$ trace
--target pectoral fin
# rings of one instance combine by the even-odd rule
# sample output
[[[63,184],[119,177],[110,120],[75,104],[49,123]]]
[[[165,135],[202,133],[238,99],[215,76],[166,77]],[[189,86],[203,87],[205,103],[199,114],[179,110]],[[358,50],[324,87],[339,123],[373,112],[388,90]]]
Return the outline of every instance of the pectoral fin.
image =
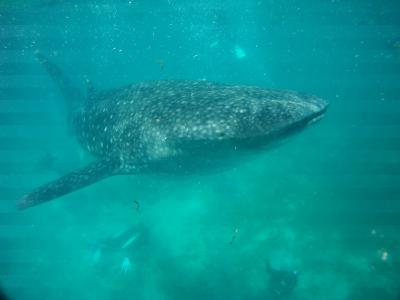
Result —
[[[18,203],[18,209],[25,209],[54,199],[90,185],[105,178],[116,174],[119,165],[117,160],[109,159],[105,159],[96,161],[81,169],[70,173],[56,180],[41,186],[22,197]]]

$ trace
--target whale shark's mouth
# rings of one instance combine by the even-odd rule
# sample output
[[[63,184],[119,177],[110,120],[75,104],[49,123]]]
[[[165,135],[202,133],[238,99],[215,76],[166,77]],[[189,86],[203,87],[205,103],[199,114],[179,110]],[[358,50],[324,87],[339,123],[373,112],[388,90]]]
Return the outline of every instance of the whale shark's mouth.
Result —
[[[312,98],[305,104],[307,105],[309,110],[312,112],[309,117],[308,117],[306,122],[306,126],[313,124],[317,122],[323,118],[328,107],[328,103],[323,100],[319,98]]]
[[[306,126],[308,126],[314,124],[319,121],[325,116],[325,112],[322,113],[316,116],[307,122]]]

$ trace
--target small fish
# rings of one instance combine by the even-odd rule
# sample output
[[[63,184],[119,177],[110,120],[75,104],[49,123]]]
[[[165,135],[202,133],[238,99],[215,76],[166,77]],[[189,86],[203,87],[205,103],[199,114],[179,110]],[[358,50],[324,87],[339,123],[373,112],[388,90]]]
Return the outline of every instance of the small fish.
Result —
[[[230,242],[230,246],[231,245],[234,243],[237,238],[238,232],[239,234],[239,230],[240,229],[236,228]]]
[[[134,204],[136,205],[136,210],[139,211],[140,209],[140,203],[136,200],[134,200]]]
[[[159,60],[156,60],[156,62],[159,66],[161,71],[165,70],[164,69],[165,63],[165,61],[161,59],[157,59]]]

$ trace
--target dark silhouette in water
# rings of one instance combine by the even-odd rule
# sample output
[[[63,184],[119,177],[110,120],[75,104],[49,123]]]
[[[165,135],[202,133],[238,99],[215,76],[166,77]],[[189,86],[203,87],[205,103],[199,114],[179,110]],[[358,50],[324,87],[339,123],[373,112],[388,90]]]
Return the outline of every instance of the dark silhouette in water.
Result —
[[[137,226],[132,226],[125,230],[110,238],[106,238],[100,239],[96,242],[97,246],[103,250],[108,251],[120,251],[120,250],[128,248],[136,239],[138,235],[139,230]]]
[[[270,294],[273,299],[283,299],[289,297],[293,292],[297,285],[298,281],[298,276],[297,271],[293,270],[286,270],[276,269],[272,267],[269,261],[267,261],[266,266],[266,270],[269,276],[268,285],[268,294]]]
[[[148,247],[149,241],[149,234],[147,228],[140,224],[138,225],[134,225],[119,233],[112,237],[104,238],[98,240],[91,245],[94,255],[93,254],[94,263],[101,266],[105,269],[115,269],[115,263],[119,264],[120,271],[125,273],[130,271],[132,263],[137,259],[134,258],[142,252],[147,253],[146,247]]]
[[[23,197],[19,203],[19,208],[24,209],[59,197],[85,187],[113,175],[150,173],[155,174],[188,175],[200,172],[207,173],[235,166],[240,159],[263,149],[272,142],[282,139],[304,128],[320,119],[326,111],[327,103],[319,98],[291,91],[266,89],[250,86],[217,84],[205,81],[157,81],[134,84],[108,91],[96,91],[90,87],[84,104],[82,93],[70,89],[70,79],[54,64],[38,52],[37,57],[49,74],[58,84],[67,99],[74,98],[68,106],[68,117],[82,146],[99,159],[86,166],[40,187]]]
[[[0,288],[0,300],[8,300],[9,299],[3,291],[1,287]]]

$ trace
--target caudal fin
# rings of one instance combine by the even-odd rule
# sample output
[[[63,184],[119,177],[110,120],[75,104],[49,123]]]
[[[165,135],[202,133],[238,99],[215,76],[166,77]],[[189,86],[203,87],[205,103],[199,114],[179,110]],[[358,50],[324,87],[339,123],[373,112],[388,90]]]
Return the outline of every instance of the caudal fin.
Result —
[[[18,208],[22,210],[57,198],[90,185],[105,178],[116,174],[116,172],[118,165],[116,161],[109,159],[104,159],[92,163],[81,169],[70,173],[56,180],[41,186],[29,193],[23,196],[18,203]]]

